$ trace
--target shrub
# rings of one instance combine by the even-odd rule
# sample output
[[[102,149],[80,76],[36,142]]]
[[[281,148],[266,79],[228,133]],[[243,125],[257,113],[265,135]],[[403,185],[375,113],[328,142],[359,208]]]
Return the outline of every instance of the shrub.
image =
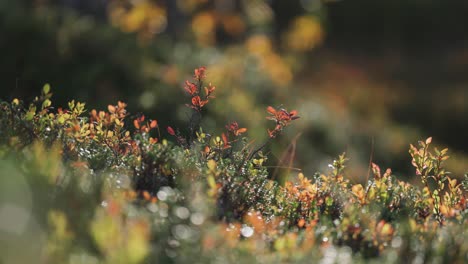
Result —
[[[268,137],[266,142],[256,145],[245,136],[248,130],[235,122],[227,123],[225,132],[217,136],[207,132],[200,126],[207,104],[214,99],[215,85],[205,85],[206,69],[202,66],[194,72],[194,80],[185,82],[185,90],[190,98],[187,106],[191,116],[186,128],[163,127],[156,119],[149,119],[142,114],[130,116],[123,102],[108,106],[106,111],[91,110],[87,117],[84,103],[71,101],[66,108],[53,108],[50,85],[45,85],[40,95],[28,105],[18,99],[0,103],[0,121],[1,165],[6,168],[3,178],[11,171],[25,178],[32,190],[33,204],[29,210],[46,234],[46,243],[40,251],[41,261],[59,263],[83,259],[87,262],[130,263],[153,262],[280,262],[329,261],[366,262],[371,260],[388,262],[423,261],[462,263],[468,261],[466,238],[468,208],[466,200],[468,175],[462,183],[449,177],[443,166],[448,150],[430,150],[431,138],[419,143],[419,149],[411,145],[410,152],[417,176],[421,178],[422,187],[397,179],[389,168],[383,173],[377,164],[371,163],[372,177],[364,184],[352,183],[346,174],[347,155],[342,154],[330,164],[328,173],[317,173],[308,179],[302,172],[282,184],[273,179],[264,163],[269,158],[264,149],[288,126],[299,117],[297,112],[267,107],[268,119],[274,122],[274,129],[267,129]],[[9,253],[6,260],[19,260],[22,256]],[[32,232],[33,239],[40,238]]]

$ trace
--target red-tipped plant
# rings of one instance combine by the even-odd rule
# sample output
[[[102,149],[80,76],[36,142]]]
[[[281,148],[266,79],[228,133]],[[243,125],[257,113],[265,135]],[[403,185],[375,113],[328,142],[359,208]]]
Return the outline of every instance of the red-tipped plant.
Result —
[[[274,107],[268,106],[266,111],[271,115],[266,117],[269,120],[275,121],[276,125],[274,129],[270,131],[271,130],[267,130],[270,138],[275,138],[283,129],[285,127],[289,125],[291,121],[295,120],[301,117],[297,116],[297,111],[295,110],[289,112],[285,109],[281,108],[282,109],[275,109]]]
[[[206,76],[206,67],[201,67],[194,70],[194,78],[195,82],[186,81],[184,89],[191,97],[191,104],[187,104],[187,106],[193,109],[199,113],[203,107],[209,102],[209,99],[214,98],[213,93],[215,90],[217,88],[210,83],[208,86],[203,88],[204,94],[201,93],[202,88],[203,86],[203,82]]]

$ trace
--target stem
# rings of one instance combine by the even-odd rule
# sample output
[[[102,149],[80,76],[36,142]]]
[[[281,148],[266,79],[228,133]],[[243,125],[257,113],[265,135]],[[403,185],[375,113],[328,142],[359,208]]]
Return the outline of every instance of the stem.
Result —
[[[238,168],[237,166],[236,172],[239,173],[241,169],[245,164],[246,162],[250,160],[260,151],[270,142],[272,138],[268,138],[268,140],[266,141],[260,146],[256,149],[250,154],[240,162]]]
[[[105,145],[113,152],[115,161],[114,162],[117,166],[119,162],[119,160],[118,153],[116,151],[110,144],[107,139],[106,137],[104,140]]]
[[[260,151],[270,142],[272,138],[268,138],[268,140],[266,141],[260,146],[256,149],[248,156],[247,160],[250,160]]]
[[[194,140],[195,133],[198,129],[199,130],[201,118],[202,118],[201,112],[200,111],[202,110],[194,110],[194,112],[191,116],[189,122],[189,139],[188,146],[192,145],[192,144]],[[196,118],[197,117],[199,118]]]
[[[159,125],[157,126],[158,136],[159,140],[158,141],[162,140],[161,139],[161,135],[159,127]]]

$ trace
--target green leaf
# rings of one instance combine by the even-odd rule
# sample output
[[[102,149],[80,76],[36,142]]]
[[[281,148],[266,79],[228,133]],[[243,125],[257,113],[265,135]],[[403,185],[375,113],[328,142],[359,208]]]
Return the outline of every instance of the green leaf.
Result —
[[[42,109],[43,109],[47,108],[51,106],[51,101],[48,99],[47,99],[43,101],[42,105]]]
[[[30,121],[34,118],[35,112],[30,111],[26,113],[25,118],[26,121]]]
[[[25,116],[26,121],[29,121],[33,119],[36,113],[36,107],[32,105],[31,105],[28,111]]]
[[[59,123],[60,124],[64,124],[65,120],[65,119],[63,115],[60,115],[57,120]]]
[[[48,83],[44,85],[43,88],[43,94],[45,95],[49,94],[51,86],[50,88],[50,83],[49,85]]]
[[[73,110],[75,107],[75,101],[73,100],[68,103],[69,109],[73,111]]]

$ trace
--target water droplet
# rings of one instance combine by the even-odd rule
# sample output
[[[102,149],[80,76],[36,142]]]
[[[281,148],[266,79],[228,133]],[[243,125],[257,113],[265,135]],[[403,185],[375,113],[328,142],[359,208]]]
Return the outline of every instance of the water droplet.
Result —
[[[175,209],[175,215],[181,219],[185,219],[189,218],[190,214],[190,211],[185,207],[179,207]]]
[[[325,249],[324,255],[320,262],[320,263],[325,264],[332,264],[336,262],[337,252],[337,251],[334,246],[330,246]]]
[[[171,258],[173,258],[177,257],[177,252],[173,250],[167,249],[165,249],[166,255]]]
[[[190,218],[191,222],[195,225],[199,225],[203,224],[204,220],[205,220],[205,216],[203,214],[199,213],[196,213],[192,214]]]
[[[179,247],[180,246],[180,242],[178,240],[172,239],[168,241],[168,245],[172,247],[173,248]]]
[[[166,200],[168,196],[167,193],[162,190],[160,190],[159,192],[158,190],[157,196],[159,200],[164,201]]]
[[[252,236],[254,234],[254,230],[253,228],[248,226],[245,226],[241,228],[241,232],[242,236],[247,237],[247,238]]]
[[[391,245],[394,248],[399,248],[402,244],[403,241],[401,237],[397,236],[392,240]]]
[[[150,212],[155,213],[158,211],[158,206],[154,203],[149,203],[147,206],[147,208]]]
[[[159,215],[164,218],[168,217],[168,210],[167,205],[163,204],[160,204],[159,211]]]
[[[180,224],[173,227],[172,230],[173,235],[178,239],[184,240],[189,239],[192,235],[191,229],[188,226]]]

